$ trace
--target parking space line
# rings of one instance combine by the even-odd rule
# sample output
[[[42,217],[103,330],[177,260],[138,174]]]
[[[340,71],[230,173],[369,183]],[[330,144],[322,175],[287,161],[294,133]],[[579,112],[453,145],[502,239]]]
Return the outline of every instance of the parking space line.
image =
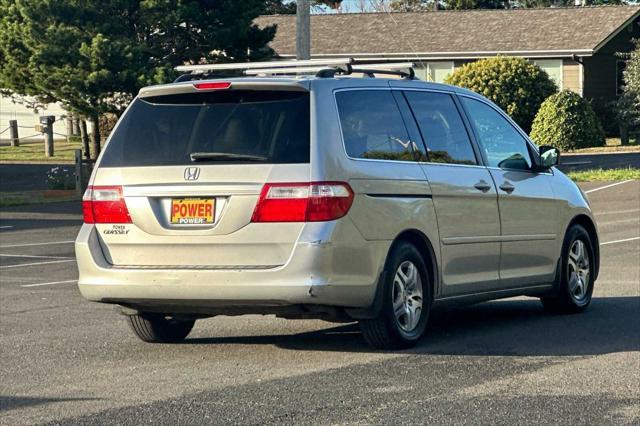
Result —
[[[62,281],[50,282],[31,284],[21,285],[21,287],[35,287],[42,286],[55,285],[69,283],[75,283],[78,281],[76,280],[65,280],[67,281]]]
[[[25,244],[7,245],[0,245],[0,249],[7,248],[16,248],[20,247],[37,246],[51,245],[66,244],[71,244],[75,242],[76,241],[70,240],[72,241],[62,241],[52,242],[30,243]]]
[[[577,161],[575,162],[562,162],[561,165],[564,166],[570,166],[585,165],[590,164],[593,162],[591,161]]]
[[[640,238],[640,237],[631,237],[633,238],[628,238],[624,239],[611,241],[600,243],[601,247],[603,245],[607,245],[612,244],[626,242],[630,241],[639,240]]]
[[[640,212],[640,209],[632,209],[628,210],[621,210],[615,211],[601,212],[594,214],[597,216],[610,215],[614,214],[618,215],[625,214]]]
[[[7,269],[12,268],[25,267],[41,265],[52,264],[70,262],[75,262],[75,259],[69,259],[67,260],[59,260],[53,261],[39,262],[29,263],[10,265],[6,265],[0,266],[0,269]]]
[[[37,255],[25,255],[5,254],[0,254],[0,257],[6,257],[25,258],[29,258],[60,259],[72,259],[72,257],[66,256],[57,256]]]
[[[0,229],[8,229],[13,228],[13,226],[7,225],[3,226],[0,226]]]
[[[604,189],[624,184],[630,182],[634,181],[634,179],[630,179],[620,182],[618,182],[600,187],[595,188],[590,190],[585,191],[586,195],[587,194]]]

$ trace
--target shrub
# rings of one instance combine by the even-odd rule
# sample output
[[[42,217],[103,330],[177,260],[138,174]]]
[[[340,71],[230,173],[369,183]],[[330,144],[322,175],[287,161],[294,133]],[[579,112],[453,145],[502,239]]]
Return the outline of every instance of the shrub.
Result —
[[[447,83],[467,88],[480,94],[493,101],[508,114],[527,132],[531,129],[531,125],[537,111],[544,100],[557,91],[555,83],[549,78],[548,74],[537,66],[521,58],[498,56],[467,64],[458,69],[446,79]]]
[[[590,98],[589,102],[596,116],[599,120],[601,124],[606,137],[620,137],[620,131],[619,122],[622,113],[621,106],[618,102],[604,99],[599,97],[597,98]]]
[[[46,182],[49,189],[53,189],[66,190],[75,188],[75,175],[71,168],[56,166],[58,167],[54,167],[47,172],[47,177]]]
[[[588,147],[601,146],[605,145],[605,138],[602,127],[589,102],[573,92],[566,90],[549,97],[541,106],[534,120],[530,137],[539,145],[552,145],[564,150],[571,150]]]

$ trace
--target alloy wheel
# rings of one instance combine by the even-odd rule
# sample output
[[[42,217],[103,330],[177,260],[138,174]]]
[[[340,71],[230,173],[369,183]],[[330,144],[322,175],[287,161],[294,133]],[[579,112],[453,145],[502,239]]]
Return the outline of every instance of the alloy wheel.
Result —
[[[571,245],[567,259],[568,265],[567,271],[568,275],[568,286],[571,297],[578,303],[583,303],[588,297],[588,291],[590,271],[589,258],[589,254],[584,242],[578,238]]]
[[[396,321],[400,329],[408,333],[414,331],[419,324],[422,312],[423,300],[423,295],[422,282],[419,271],[415,264],[410,261],[404,261],[399,266],[395,274],[393,285],[393,309]]]

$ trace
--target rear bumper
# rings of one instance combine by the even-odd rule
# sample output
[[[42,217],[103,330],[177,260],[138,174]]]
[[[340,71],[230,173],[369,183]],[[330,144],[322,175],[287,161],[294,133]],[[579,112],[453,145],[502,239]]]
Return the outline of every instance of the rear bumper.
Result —
[[[370,306],[373,301],[377,280],[383,266],[390,241],[365,241],[347,218],[335,222],[307,224],[286,264],[262,269],[234,269],[182,268],[176,269],[116,267],[108,263],[101,247],[97,230],[93,225],[83,225],[76,240],[75,248],[79,272],[79,289],[84,297],[92,301],[110,303],[134,304],[140,307],[162,304],[181,306],[187,309],[190,305],[226,308],[237,306],[270,307],[305,304],[360,308]]]

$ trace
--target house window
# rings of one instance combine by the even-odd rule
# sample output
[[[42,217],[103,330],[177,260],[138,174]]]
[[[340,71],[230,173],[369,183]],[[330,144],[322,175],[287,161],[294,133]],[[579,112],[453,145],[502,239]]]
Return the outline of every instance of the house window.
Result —
[[[559,90],[563,90],[563,63],[562,59],[546,59],[544,60],[535,60],[534,63],[547,73],[551,79],[551,80],[555,82]]]
[[[446,77],[452,73],[454,69],[454,63],[451,61],[440,61],[436,62],[420,62],[421,67],[416,67],[415,71],[417,76],[421,79],[426,81],[439,83],[443,83]]]

